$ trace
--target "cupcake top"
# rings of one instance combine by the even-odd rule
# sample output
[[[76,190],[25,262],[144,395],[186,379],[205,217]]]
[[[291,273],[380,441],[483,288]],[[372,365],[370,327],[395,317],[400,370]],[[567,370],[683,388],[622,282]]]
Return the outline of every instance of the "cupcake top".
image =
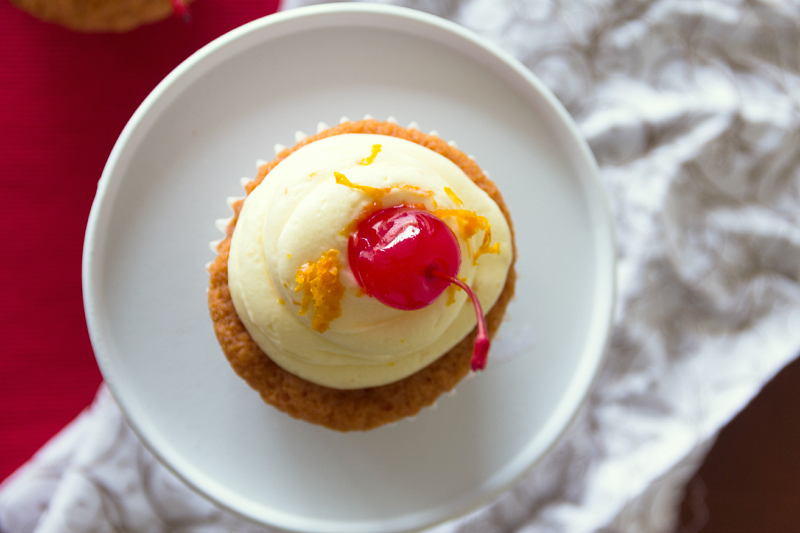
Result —
[[[485,310],[493,305],[503,289],[512,258],[511,236],[508,224],[497,204],[450,160],[423,146],[395,137],[370,134],[343,134],[321,139],[300,148],[278,164],[245,200],[233,235],[228,262],[228,282],[236,312],[254,341],[280,367],[310,382],[340,390],[372,387],[397,381],[425,367],[455,345],[475,327],[475,315],[464,292],[449,288],[429,306],[410,311],[391,308],[363,292],[348,262],[348,239],[361,220],[378,209],[403,205],[423,209],[444,220],[458,240],[462,259],[458,277],[474,288]]]
[[[28,0],[11,0],[12,4],[41,20],[56,23],[80,32],[125,32],[140,26],[165,19],[173,14],[184,17],[188,14],[187,5],[195,0]]]

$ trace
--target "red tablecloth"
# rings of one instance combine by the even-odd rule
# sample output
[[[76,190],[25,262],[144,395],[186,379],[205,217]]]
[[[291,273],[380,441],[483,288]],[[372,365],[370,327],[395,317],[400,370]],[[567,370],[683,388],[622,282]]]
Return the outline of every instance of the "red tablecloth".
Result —
[[[188,24],[174,18],[124,34],[82,35],[38,20],[0,0],[0,175],[3,207],[0,211],[0,240],[2,244],[0,307],[0,480],[4,479],[32,455],[45,442],[90,403],[102,379],[94,359],[84,318],[81,289],[81,257],[84,233],[97,182],[115,140],[138,105],[166,74],[200,47],[237,26],[277,10],[278,0],[198,0],[191,5],[192,19]]]

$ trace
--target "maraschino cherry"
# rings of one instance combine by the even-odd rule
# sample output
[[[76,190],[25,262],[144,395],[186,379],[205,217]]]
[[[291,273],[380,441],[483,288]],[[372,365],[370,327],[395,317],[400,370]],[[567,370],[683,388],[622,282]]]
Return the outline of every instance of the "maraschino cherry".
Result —
[[[439,218],[424,210],[405,206],[398,206],[379,210],[360,222],[349,240],[348,254],[352,272],[366,293],[391,307],[404,310],[414,310],[430,305],[452,283],[465,290],[472,300],[477,317],[478,329],[471,365],[472,370],[482,370],[485,366],[490,342],[487,335],[485,321],[478,299],[470,287],[456,277],[460,268],[461,256],[457,239],[450,228]]]

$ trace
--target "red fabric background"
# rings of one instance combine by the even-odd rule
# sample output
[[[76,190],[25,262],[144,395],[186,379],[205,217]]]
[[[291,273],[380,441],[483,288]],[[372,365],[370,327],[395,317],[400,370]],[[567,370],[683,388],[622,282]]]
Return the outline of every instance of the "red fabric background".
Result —
[[[188,24],[174,18],[123,34],[85,35],[39,21],[0,0],[0,235],[2,258],[0,262],[0,453],[0,480],[4,479],[91,402],[101,380],[89,340],[83,310],[81,287],[81,258],[84,233],[97,182],[115,140],[138,105],[166,74],[200,47],[233,28],[276,11],[279,0],[198,0],[191,5],[192,19]]]

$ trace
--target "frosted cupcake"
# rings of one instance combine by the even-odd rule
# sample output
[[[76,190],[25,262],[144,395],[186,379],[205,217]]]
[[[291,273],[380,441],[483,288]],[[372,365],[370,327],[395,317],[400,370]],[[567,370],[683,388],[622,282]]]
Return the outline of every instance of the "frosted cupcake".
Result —
[[[375,119],[344,123],[299,141],[293,148],[281,150],[274,160],[261,166],[257,177],[246,185],[247,198],[233,203],[234,215],[226,227],[226,238],[216,247],[218,255],[210,267],[209,307],[219,343],[234,370],[270,404],[292,416],[341,431],[366,430],[419,413],[471,372],[484,367],[488,340],[497,331],[514,289],[514,243],[510,217],[498,190],[471,158],[436,136]],[[486,318],[478,322],[470,294],[479,301]]]
[[[188,5],[194,0],[27,0],[11,0],[12,4],[43,21],[59,24],[73,30],[83,32],[125,32],[146,24],[162,20],[172,15],[187,19],[189,18]]]

